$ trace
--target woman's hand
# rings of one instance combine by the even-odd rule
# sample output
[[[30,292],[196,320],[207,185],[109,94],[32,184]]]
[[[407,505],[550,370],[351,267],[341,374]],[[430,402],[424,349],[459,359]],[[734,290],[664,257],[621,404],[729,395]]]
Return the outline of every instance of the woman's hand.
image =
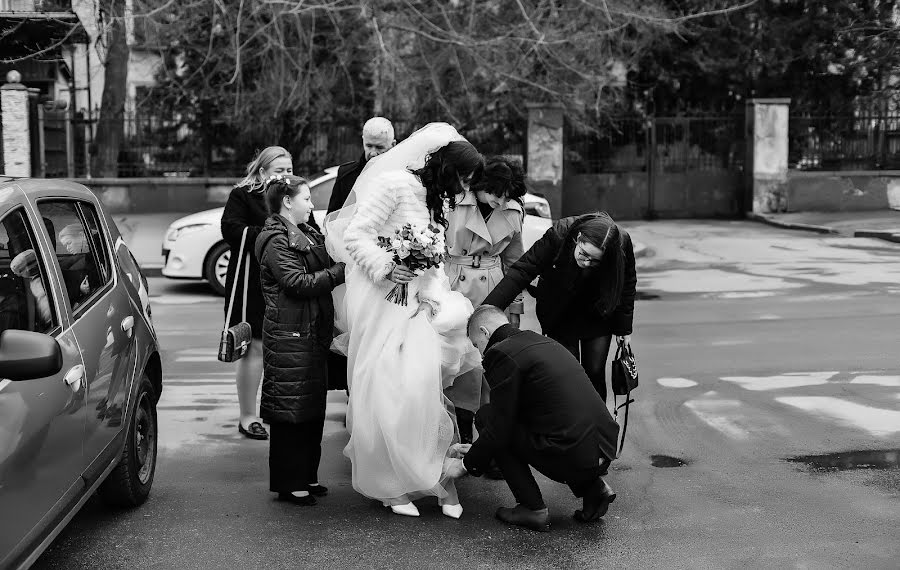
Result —
[[[389,280],[397,284],[409,283],[411,281],[418,275],[408,268],[402,265],[395,265],[391,272],[385,277]]]
[[[617,342],[622,344],[623,348],[630,349],[631,337],[631,335],[627,335],[619,336],[617,334]]]

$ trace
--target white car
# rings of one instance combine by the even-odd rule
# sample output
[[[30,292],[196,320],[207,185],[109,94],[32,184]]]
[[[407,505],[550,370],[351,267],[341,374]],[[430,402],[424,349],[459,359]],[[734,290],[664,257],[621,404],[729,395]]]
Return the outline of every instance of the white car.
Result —
[[[162,251],[166,262],[162,271],[163,276],[173,279],[206,279],[217,294],[224,295],[226,274],[231,250],[221,234],[221,220],[224,207],[204,211],[181,218],[171,224],[165,234]],[[542,197],[528,193],[523,199],[526,215],[523,233],[524,246],[526,250],[545,233],[551,224],[549,203]],[[310,181],[311,198],[315,207],[314,218],[321,228],[324,224],[325,214],[337,173],[338,167],[330,167],[323,174]]]

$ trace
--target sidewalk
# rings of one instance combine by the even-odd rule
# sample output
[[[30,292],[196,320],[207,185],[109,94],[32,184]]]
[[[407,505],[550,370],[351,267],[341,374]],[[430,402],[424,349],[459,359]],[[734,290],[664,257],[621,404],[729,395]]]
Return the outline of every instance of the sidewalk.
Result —
[[[882,210],[855,212],[807,212],[772,214],[749,214],[748,218],[781,228],[809,231],[826,234],[834,234],[851,237],[865,237],[882,239],[900,244],[900,210]]]

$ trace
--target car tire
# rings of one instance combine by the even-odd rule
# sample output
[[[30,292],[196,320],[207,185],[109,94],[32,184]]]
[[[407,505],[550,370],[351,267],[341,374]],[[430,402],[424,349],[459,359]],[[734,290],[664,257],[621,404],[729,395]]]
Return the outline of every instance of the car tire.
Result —
[[[111,506],[129,508],[138,506],[144,503],[148,497],[153,483],[157,458],[158,440],[158,430],[155,393],[152,383],[145,373],[141,379],[133,413],[126,429],[124,448],[119,463],[99,487],[98,494],[104,502]]]
[[[228,262],[230,258],[230,248],[227,243],[223,242],[216,245],[212,248],[207,256],[204,266],[203,276],[217,295],[224,296],[226,291],[225,282],[225,276],[227,273]]]

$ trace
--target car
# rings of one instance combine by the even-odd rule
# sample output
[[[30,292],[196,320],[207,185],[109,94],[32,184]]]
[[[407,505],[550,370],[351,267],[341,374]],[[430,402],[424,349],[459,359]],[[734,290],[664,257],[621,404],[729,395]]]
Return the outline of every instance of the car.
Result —
[[[157,453],[157,406],[162,390],[162,368],[157,336],[153,326],[147,281],[115,225],[95,195],[84,186],[68,181],[0,177],[0,514],[0,568],[28,568],[95,492],[109,505],[135,508],[147,499],[154,481]]]
[[[164,260],[163,276],[172,279],[205,279],[217,294],[225,295],[225,282],[230,254],[230,248],[223,238],[220,225],[224,208],[216,208],[197,213],[178,219],[170,225],[165,234],[162,249]],[[526,216],[523,233],[526,251],[551,226],[549,201],[538,195],[527,193],[523,199]],[[327,207],[337,174],[338,167],[331,167],[310,181],[311,198],[315,208],[314,217],[319,226],[323,226]]]

